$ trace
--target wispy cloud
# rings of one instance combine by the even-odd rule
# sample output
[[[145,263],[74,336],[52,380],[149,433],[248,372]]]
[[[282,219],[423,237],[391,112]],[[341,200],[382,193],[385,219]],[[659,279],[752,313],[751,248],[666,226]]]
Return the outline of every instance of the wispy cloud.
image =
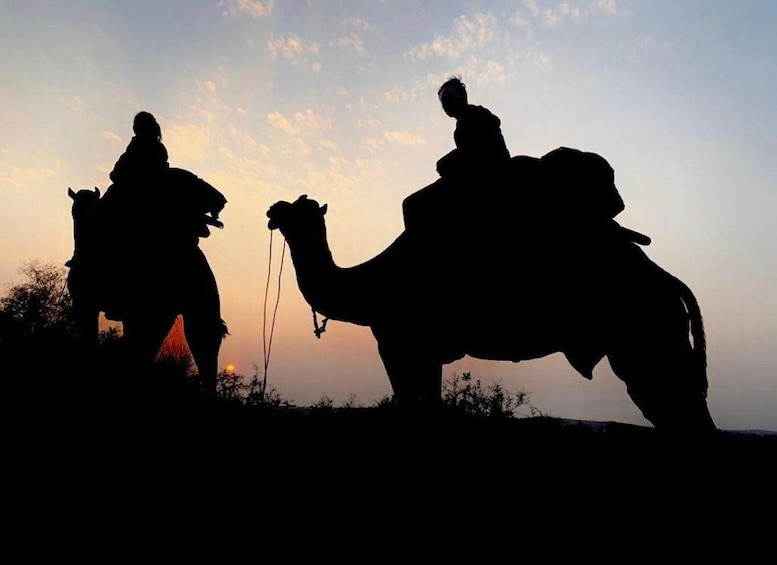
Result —
[[[619,11],[618,0],[594,0],[588,7],[589,10],[593,12],[599,12],[608,14],[613,15]]]
[[[275,128],[293,137],[302,136],[308,136],[320,132],[329,127],[329,122],[308,108],[306,111],[295,112],[291,118],[288,118],[280,112],[272,112],[268,114],[268,122]]]
[[[381,96],[382,100],[389,103],[406,102],[413,102],[417,97],[416,92],[400,87],[395,87],[390,90],[384,91]]]
[[[304,47],[302,42],[298,35],[294,34],[286,37],[278,37],[271,34],[268,44],[269,53],[272,58],[278,57],[279,55],[292,60],[299,58],[304,52]]]
[[[101,137],[106,140],[119,144],[123,142],[122,138],[114,132],[107,131],[101,132]]]
[[[83,114],[89,109],[89,105],[79,96],[74,96],[69,103],[70,107],[74,110],[79,114]]]
[[[384,135],[387,140],[402,145],[416,146],[426,144],[425,140],[419,136],[410,132],[404,131],[386,131]]]
[[[210,134],[210,129],[206,126],[189,123],[173,123],[167,125],[165,129],[164,140],[170,154],[176,156],[176,160],[184,162],[199,162],[203,160],[208,153],[211,143]]]
[[[351,35],[341,37],[331,42],[329,46],[348,49],[360,56],[364,56],[365,50],[363,42],[359,36],[353,34]]]
[[[316,60],[310,62],[308,56],[317,57],[320,50],[319,46],[316,42],[306,44],[297,34],[291,34],[287,36],[277,36],[272,33],[269,37],[267,46],[269,54],[272,60],[282,57],[290,61],[296,65],[304,65],[310,63],[312,68],[317,71],[321,69],[321,63]]]
[[[368,137],[363,142],[363,146],[369,150],[374,151],[378,149],[383,145],[384,141],[383,139],[376,137]]]
[[[573,20],[585,15],[595,13],[614,15],[618,12],[618,0],[594,0],[586,3],[567,0],[552,3],[535,0],[524,0],[523,4],[530,18],[538,19],[544,26],[553,27],[566,20]],[[517,25],[528,25],[528,21],[523,13],[519,13],[511,20]]]
[[[220,0],[218,5],[224,7],[222,14],[225,17],[233,17],[246,16],[256,19],[270,16],[273,12],[275,3],[274,0]]]
[[[361,18],[351,18],[353,19],[343,20],[342,27],[347,28],[356,29],[365,31],[372,30],[374,26],[367,21]]]
[[[216,92],[217,88],[216,83],[212,80],[196,80],[196,86],[198,90],[210,93]]]
[[[275,128],[283,132],[293,136],[297,135],[297,131],[289,120],[284,117],[282,113],[278,112],[271,112],[268,116],[268,122]]]
[[[548,7],[541,9],[541,19],[545,25],[551,27],[557,24],[562,20],[571,18],[573,19],[579,17],[581,13],[580,8],[567,2],[563,2],[554,8]]]
[[[7,188],[29,190],[48,183],[58,175],[57,171],[50,167],[40,164],[46,161],[42,155],[37,155],[4,149],[0,149],[0,186]]]
[[[331,152],[337,152],[338,150],[338,144],[331,140],[322,140],[320,141],[319,142],[319,146],[324,149]]]
[[[497,18],[491,14],[477,13],[470,16],[461,16],[454,21],[453,28],[449,35],[436,37],[432,42],[419,45],[406,52],[406,57],[421,59],[427,59],[434,56],[440,56],[457,59],[467,52],[493,41],[499,32],[499,24]]]

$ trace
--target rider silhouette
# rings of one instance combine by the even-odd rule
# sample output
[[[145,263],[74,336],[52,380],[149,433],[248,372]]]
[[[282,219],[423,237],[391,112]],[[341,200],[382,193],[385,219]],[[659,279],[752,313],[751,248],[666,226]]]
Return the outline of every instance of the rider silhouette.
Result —
[[[473,217],[488,224],[490,220],[489,206],[493,198],[504,184],[504,176],[510,160],[510,154],[501,131],[501,120],[484,106],[469,104],[466,87],[459,76],[452,76],[438,88],[438,98],[445,113],[456,120],[454,134],[455,148],[437,161],[436,168],[441,178],[435,182],[407,197],[402,204],[406,229],[415,232],[419,231],[439,237],[444,233],[448,233],[451,225],[472,225]]]
[[[136,114],[133,124],[133,130],[135,134],[124,152],[119,158],[110,174],[110,179],[115,183],[130,182],[156,175],[168,168],[168,152],[161,140],[162,136],[161,129],[155,117],[150,112],[142,111]]]
[[[484,106],[469,104],[466,87],[459,77],[451,77],[441,85],[438,91],[438,97],[445,113],[456,120],[456,127],[453,134],[456,148],[437,161],[437,172],[444,178],[471,177],[494,172],[510,160],[510,154],[501,131],[501,120]]]

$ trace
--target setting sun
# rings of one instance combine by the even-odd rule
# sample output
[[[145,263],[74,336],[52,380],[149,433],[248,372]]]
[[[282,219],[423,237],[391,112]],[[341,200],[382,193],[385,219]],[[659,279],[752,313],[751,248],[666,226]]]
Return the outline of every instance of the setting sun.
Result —
[[[227,364],[225,368],[226,373],[231,374],[233,374],[235,371],[235,365],[233,364]]]

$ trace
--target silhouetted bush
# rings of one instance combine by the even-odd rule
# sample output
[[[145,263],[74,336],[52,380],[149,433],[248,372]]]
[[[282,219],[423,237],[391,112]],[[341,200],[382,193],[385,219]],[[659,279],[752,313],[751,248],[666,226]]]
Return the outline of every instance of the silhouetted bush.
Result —
[[[506,390],[500,382],[496,382],[484,387],[479,379],[473,380],[470,372],[465,372],[460,375],[456,372],[449,378],[443,380],[442,387],[442,399],[445,406],[471,416],[497,419],[512,418],[518,416],[520,411],[527,411],[529,416],[541,416],[542,412],[532,405],[529,400],[529,393],[523,390],[512,393]]]
[[[28,402],[34,402],[46,394],[58,395],[72,372],[75,362],[75,325],[71,301],[65,287],[66,273],[65,268],[30,260],[19,269],[24,277],[23,281],[10,287],[0,299],[0,362],[13,388],[12,395],[16,399],[24,398]]]
[[[255,371],[250,379],[240,374],[222,371],[217,374],[217,397],[223,401],[233,402],[247,407],[281,408],[290,407],[291,403],[280,394],[275,387],[267,386],[265,379],[259,375],[259,368],[255,366]]]

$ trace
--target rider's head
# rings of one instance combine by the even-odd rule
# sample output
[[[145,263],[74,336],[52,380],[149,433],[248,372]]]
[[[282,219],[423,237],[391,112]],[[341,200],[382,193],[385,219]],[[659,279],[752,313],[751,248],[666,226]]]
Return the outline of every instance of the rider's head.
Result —
[[[450,77],[450,78],[440,86],[438,93],[438,97],[446,114],[455,118],[468,103],[467,94],[465,85],[458,76]]]
[[[162,137],[161,129],[154,116],[150,112],[142,111],[135,115],[133,126],[133,132],[139,137],[160,141]]]

